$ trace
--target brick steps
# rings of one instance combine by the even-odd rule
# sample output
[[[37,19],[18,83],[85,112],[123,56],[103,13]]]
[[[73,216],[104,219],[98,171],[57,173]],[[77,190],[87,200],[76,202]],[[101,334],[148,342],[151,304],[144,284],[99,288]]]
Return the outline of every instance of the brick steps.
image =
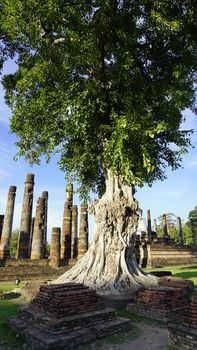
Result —
[[[131,329],[131,321],[127,319],[117,317],[114,310],[106,307],[103,299],[92,290],[79,284],[73,284],[72,283],[57,285],[43,285],[35,298],[30,305],[21,308],[18,316],[9,317],[9,322],[12,328],[26,337],[32,348],[38,350],[61,350],[72,349],[77,346],[119,331]]]
[[[79,345],[84,344],[111,334],[131,329],[131,321],[123,318],[119,318],[112,321],[107,321],[103,324],[95,323],[97,324],[87,327],[86,324],[84,329],[82,329],[73,331],[66,335],[62,335],[62,333],[53,335],[51,334],[38,332],[38,329],[29,326],[29,328],[24,320],[19,320],[15,317],[10,317],[9,322],[12,328],[16,331],[23,334],[28,340],[28,343],[31,344],[32,348],[36,350],[63,350],[72,349]]]

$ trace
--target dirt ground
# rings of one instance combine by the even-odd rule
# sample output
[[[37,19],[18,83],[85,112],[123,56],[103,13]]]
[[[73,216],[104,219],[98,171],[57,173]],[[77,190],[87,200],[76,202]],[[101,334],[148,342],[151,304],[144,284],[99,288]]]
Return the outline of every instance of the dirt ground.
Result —
[[[134,339],[129,339],[130,337],[125,336],[125,340],[118,344],[111,344],[104,342],[101,346],[92,344],[92,348],[96,350],[165,350],[168,345],[168,334],[167,329],[164,325],[156,324],[149,324],[142,322],[135,325],[138,331]],[[129,335],[132,336],[132,330]]]
[[[125,333],[121,342],[115,345],[109,338],[109,342],[104,341],[100,340],[91,344],[85,345],[79,348],[79,350],[92,350],[90,349],[99,350],[165,350],[168,345],[168,338],[167,329],[165,326],[158,324],[152,324],[154,323],[149,324],[141,322],[134,326],[134,339],[130,339],[133,335],[131,330],[129,333]],[[0,350],[7,350],[6,346],[0,346]],[[125,335],[125,341],[123,340]]]

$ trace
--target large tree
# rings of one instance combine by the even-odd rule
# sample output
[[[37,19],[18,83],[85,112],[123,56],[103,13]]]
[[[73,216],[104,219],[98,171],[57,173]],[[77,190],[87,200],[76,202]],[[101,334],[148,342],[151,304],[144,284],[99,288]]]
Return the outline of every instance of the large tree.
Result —
[[[31,163],[38,163],[43,153],[49,161],[52,153],[59,152],[60,156],[59,166],[66,174],[68,181],[77,181],[80,185],[80,190],[82,197],[91,190],[98,192],[100,199],[91,206],[97,225],[94,241],[88,252],[77,265],[58,281],[79,281],[98,289],[105,293],[137,289],[142,285],[156,282],[140,270],[135,263],[133,241],[138,219],[138,204],[133,197],[132,186],[164,179],[166,165],[176,170],[180,164],[182,153],[186,152],[189,143],[189,132],[179,128],[183,119],[181,111],[193,107],[195,96],[194,86],[196,75],[196,0],[63,0],[1,0],[0,25],[2,52],[2,61],[14,55],[18,66],[16,73],[4,77],[3,82],[6,92],[5,98],[12,110],[11,129],[18,136],[19,156],[24,156]]]

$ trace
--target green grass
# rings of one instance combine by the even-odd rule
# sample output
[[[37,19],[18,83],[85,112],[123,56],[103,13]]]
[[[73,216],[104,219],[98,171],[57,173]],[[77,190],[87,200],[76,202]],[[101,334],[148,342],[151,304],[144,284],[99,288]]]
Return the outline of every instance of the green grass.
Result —
[[[193,281],[195,286],[197,286],[197,267],[168,267],[164,268],[160,268],[144,269],[145,272],[157,271],[161,271],[165,270],[167,271],[171,271],[173,276],[178,277],[180,277],[184,279],[188,279]]]
[[[0,290],[4,292],[8,292],[11,291],[16,288],[16,285],[14,283],[10,284],[8,284],[0,283]],[[19,287],[22,288],[25,286],[25,283],[20,283]]]
[[[20,336],[10,328],[7,319],[7,317],[11,316],[16,315],[18,311],[19,305],[12,304],[10,301],[6,300],[0,300],[0,335],[1,343],[5,345],[10,349],[21,350],[24,343],[24,338]]]

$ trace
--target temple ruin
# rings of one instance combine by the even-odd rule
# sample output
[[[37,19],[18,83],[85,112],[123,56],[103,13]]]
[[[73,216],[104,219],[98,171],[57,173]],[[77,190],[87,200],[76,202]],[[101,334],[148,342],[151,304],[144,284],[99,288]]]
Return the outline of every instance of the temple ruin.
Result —
[[[146,267],[153,268],[169,266],[175,266],[192,265],[197,263],[197,250],[195,238],[195,231],[193,226],[192,243],[191,245],[185,245],[184,240],[182,228],[181,218],[177,217],[178,234],[176,240],[170,237],[169,229],[169,225],[166,214],[163,214],[162,219],[162,224],[163,234],[160,236],[158,236],[157,231],[157,224],[155,218],[152,228],[151,219],[151,214],[149,209],[147,212],[147,225],[146,223],[146,219],[142,217],[139,218],[139,223],[135,239],[136,255],[137,261],[140,267],[144,268]]]
[[[50,254],[47,255],[47,229],[48,201],[49,195],[47,191],[43,191],[41,195],[37,200],[35,216],[32,216],[33,210],[33,206],[34,174],[27,174],[24,187],[24,192],[21,216],[18,240],[17,251],[15,257],[10,257],[10,245],[12,233],[12,227],[14,212],[14,207],[16,192],[16,187],[12,185],[9,189],[6,209],[4,215],[0,214],[0,266],[27,267],[29,270],[29,266],[50,266],[56,269],[64,266],[68,268],[72,265],[81,257],[85,254],[88,248],[88,206],[81,205],[80,221],[78,225],[78,209],[77,205],[73,205],[73,184],[68,184],[66,190],[66,195],[63,213],[62,229],[59,227],[52,228],[52,232],[50,248]],[[13,276],[20,273],[13,269]]]
[[[49,195],[47,191],[43,191],[37,201],[35,217],[33,214],[33,206],[34,174],[27,174],[25,181],[23,202],[19,232],[17,252],[14,259],[10,255],[10,247],[16,190],[16,186],[11,186],[9,189],[6,209],[4,214],[0,214],[0,266],[15,266],[27,266],[28,270],[32,265],[32,275],[34,267],[41,266],[46,270],[47,266],[56,269],[60,269],[64,267],[68,269],[87,252],[89,244],[88,213],[88,206],[83,203],[80,206],[79,214],[77,205],[73,204],[73,185],[67,183],[65,201],[63,211],[62,229],[59,227],[52,228],[50,254],[47,254],[47,229],[48,201]],[[197,263],[197,253],[195,231],[193,223],[191,221],[192,237],[192,243],[189,247],[183,244],[184,240],[181,221],[180,217],[177,217],[178,234],[176,240],[171,238],[169,232],[169,226],[166,214],[163,214],[163,234],[159,237],[157,233],[157,223],[155,218],[151,223],[151,213],[149,209],[147,212],[147,220],[140,215],[138,227],[135,237],[136,258],[140,267],[155,267],[188,265]],[[19,274],[14,268],[12,274]]]

